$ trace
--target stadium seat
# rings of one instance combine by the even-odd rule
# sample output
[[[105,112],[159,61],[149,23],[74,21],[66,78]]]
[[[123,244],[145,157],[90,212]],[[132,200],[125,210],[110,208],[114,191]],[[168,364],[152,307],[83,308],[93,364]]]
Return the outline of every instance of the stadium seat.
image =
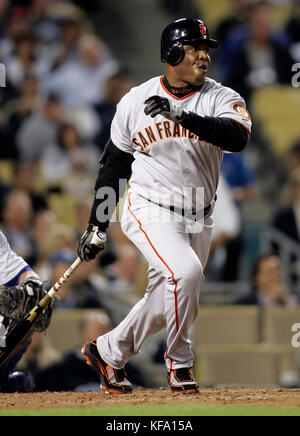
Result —
[[[211,29],[214,30],[219,21],[229,14],[231,10],[231,0],[220,0],[213,2],[202,0],[196,0],[195,3],[198,8],[200,12],[202,17],[205,17],[204,20]]]
[[[285,308],[275,307],[266,309],[263,314],[263,326],[262,339],[264,343],[271,344],[276,344],[291,345],[291,341],[294,334],[292,331],[292,326],[295,324],[300,323],[300,308]]]
[[[49,206],[51,210],[53,210],[56,215],[59,222],[67,225],[72,227],[76,227],[76,211],[75,213],[76,200],[73,196],[65,194],[49,194]]]
[[[48,195],[48,191],[47,193],[48,187],[42,171],[42,167],[40,163],[36,163],[35,166],[35,180],[34,184],[36,191],[42,194]]]
[[[274,4],[273,13],[273,24],[274,28],[284,28],[285,25],[290,15],[291,9],[289,2],[284,3],[283,1],[280,5],[279,1],[275,6]]]
[[[195,0],[195,4],[198,8],[200,12],[202,17],[205,17],[205,21],[210,26],[213,32],[217,25],[222,19],[230,14],[232,9],[232,0],[218,0],[214,2],[205,0]],[[291,10],[289,3],[285,3],[274,5],[272,14],[273,20],[273,24],[275,28],[282,28],[286,22]]]
[[[194,325],[193,336],[193,344],[196,348],[201,346],[210,345],[225,345],[253,344],[257,344],[260,339],[260,312],[257,307],[239,306],[201,306],[199,313]]]
[[[300,109],[300,93],[290,85],[276,85],[257,89],[254,93],[252,99],[252,115],[260,124],[262,129],[270,143],[273,150],[279,156],[285,153],[293,141],[299,137]]]
[[[12,179],[12,166],[11,161],[7,160],[0,160],[0,178],[3,182],[10,183]]]
[[[240,386],[247,387],[276,387],[280,386],[283,372],[294,371],[295,367],[293,355],[294,351],[285,347],[271,346],[267,346],[260,344],[249,346],[215,346],[198,348],[196,352],[196,358],[195,373],[198,380],[202,386],[227,386],[236,387]]]

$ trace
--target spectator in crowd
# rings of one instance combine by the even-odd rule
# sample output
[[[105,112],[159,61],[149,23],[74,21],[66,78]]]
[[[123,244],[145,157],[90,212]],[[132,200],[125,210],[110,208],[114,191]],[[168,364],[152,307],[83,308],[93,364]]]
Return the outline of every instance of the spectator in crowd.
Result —
[[[4,202],[3,217],[3,230],[13,250],[25,260],[29,265],[35,265],[37,258],[37,252],[31,233],[31,229],[33,214],[30,198],[26,193],[14,190],[8,194]]]
[[[24,79],[26,75],[30,74],[34,74],[38,77],[42,77],[43,73],[46,72],[46,67],[44,64],[43,59],[37,57],[35,50],[35,41],[31,33],[19,35],[15,42],[14,50],[13,54],[7,62],[6,67],[7,75],[11,83],[18,89],[21,83]]]
[[[54,212],[50,209],[46,209],[42,208],[37,211],[34,215],[33,225],[32,232],[32,236],[38,248],[38,263],[40,263],[44,260],[43,255],[43,249],[45,238],[45,236],[49,237],[49,235],[52,236],[53,229],[57,226],[57,218]]]
[[[231,190],[232,195],[234,200],[239,207],[241,207],[243,202],[252,199],[255,195],[256,191],[255,184],[256,179],[254,174],[250,166],[248,165],[245,154],[241,153],[235,153],[233,154],[225,154],[222,162],[221,171],[225,179]]]
[[[3,32],[1,35],[0,44],[0,54],[1,60],[5,65],[13,54],[14,49],[16,40],[22,35],[29,31],[30,28],[26,19],[26,9],[21,7],[14,7],[9,14],[8,18],[4,21]]]
[[[36,213],[42,210],[48,210],[48,204],[45,196],[41,194],[36,191],[35,183],[36,173],[36,168],[35,164],[28,162],[16,161],[12,166],[12,180],[11,184],[13,189],[18,191],[23,192],[29,196],[31,203],[33,213]]]
[[[272,221],[272,225],[278,230],[290,238],[295,242],[300,243],[300,168],[294,170],[291,174],[288,182],[287,191],[287,204],[279,208],[275,213]]]
[[[61,353],[52,347],[48,342],[45,334],[34,332],[32,337],[32,341],[27,350],[25,354],[21,360],[18,364],[17,368],[18,370],[29,371],[33,376],[34,380],[39,377],[40,372],[45,370],[53,365],[61,359],[62,357]]]
[[[109,54],[107,49],[101,40],[92,35],[83,35],[80,39],[78,49],[78,59],[61,65],[61,67],[51,72],[45,77],[44,84],[44,93],[58,93],[61,99],[62,103],[66,108],[73,109],[77,107],[96,104],[103,100],[106,80],[117,73],[119,65]]]
[[[4,108],[4,114],[6,118],[6,124],[4,128],[4,138],[0,153],[0,157],[13,159],[17,159],[19,155],[16,138],[19,130],[26,119],[31,116],[34,111],[37,111],[41,103],[39,95],[39,82],[36,76],[31,74],[26,74],[19,87],[19,95],[15,98],[9,101]]]
[[[117,246],[117,256],[116,261],[109,266],[106,270],[107,274],[108,286],[112,292],[119,293],[123,292],[128,293],[135,291],[135,283],[137,279],[138,273],[141,266],[141,256],[139,252],[134,245],[128,243],[127,245]]]
[[[55,70],[70,61],[77,61],[78,55],[79,42],[81,34],[81,26],[79,21],[71,18],[68,18],[62,21],[60,32],[60,36],[59,43],[54,46],[53,51],[53,58],[51,66],[51,70]]]
[[[78,8],[73,7],[70,2],[62,2],[58,5],[57,1],[39,0],[33,0],[29,9],[28,20],[31,29],[38,42],[38,53],[39,57],[44,63],[44,72],[49,71],[58,67],[64,62],[77,56],[77,45],[80,34],[84,16]]]
[[[286,162],[287,170],[288,174],[292,174],[293,171],[300,168],[300,138],[299,138],[291,145],[287,152],[286,157]]]
[[[77,234],[80,235],[85,231],[86,227],[88,224],[90,216],[90,212],[93,200],[92,194],[89,198],[85,197],[79,198],[76,205],[76,216],[77,220],[76,227]]]
[[[59,100],[56,95],[50,95],[43,105],[41,111],[36,111],[24,121],[17,135],[17,145],[21,160],[35,162],[39,161],[44,150],[47,145],[55,143],[59,128],[65,120],[65,115],[64,110]]]
[[[223,70],[224,78],[226,85],[233,88],[242,95],[245,100],[249,102],[253,90],[262,86],[280,83],[290,83],[292,75],[292,66],[294,62],[289,53],[289,48],[288,39],[283,32],[274,32],[272,28],[272,11],[273,6],[266,0],[261,0],[251,5],[248,26],[233,33],[227,39],[226,45],[223,51],[222,59],[220,64]]]
[[[81,345],[68,353],[58,362],[51,367],[41,372],[36,377],[36,386],[38,391],[99,391],[99,379],[97,373],[91,368],[87,364],[81,353],[82,344],[86,343],[86,340],[91,341],[97,336],[105,334],[112,328],[110,319],[105,312],[101,313],[90,313],[79,323],[79,340]],[[131,361],[126,367],[127,374],[129,379],[134,385],[146,387],[147,386],[144,375],[138,367]]]
[[[229,242],[239,234],[241,222],[239,211],[233,200],[228,184],[221,174],[217,191],[217,199],[214,210],[213,216],[215,224],[210,254],[210,259],[207,266],[206,273],[206,278],[213,280],[217,280],[224,281],[224,265],[226,262],[226,247]]]
[[[34,164],[17,161],[12,165],[12,180],[10,184],[0,184],[0,221],[3,214],[8,214],[4,210],[4,204],[6,209],[7,207],[6,197],[11,193],[14,192],[24,193],[29,199],[31,204],[32,216],[34,222],[40,213],[46,212],[50,213],[47,200],[44,195],[37,192],[35,186],[35,177],[36,169]],[[30,235],[37,244],[37,242],[33,234]],[[38,243],[36,248],[38,248]]]
[[[117,105],[123,96],[134,86],[134,82],[127,79],[125,74],[120,71],[119,73],[113,76],[108,78],[105,84],[104,100],[93,106],[99,118],[99,122],[100,128],[95,138],[95,144],[102,152],[106,144],[110,137],[110,129],[111,123],[115,113]],[[101,92],[102,95],[102,89]]]
[[[1,178],[1,174],[0,176],[0,222],[3,220],[2,215],[4,203],[5,198],[10,191],[11,190],[11,186],[3,181]]]
[[[79,133],[75,126],[69,123],[64,123],[59,128],[56,142],[49,143],[44,149],[41,156],[41,163],[43,178],[48,186],[59,186],[65,192],[70,192],[78,196],[90,193],[90,184],[97,171],[99,156],[99,151],[92,144],[83,144]]]
[[[243,153],[235,154],[225,154],[221,168],[221,172],[229,187],[232,197],[239,212],[241,221],[243,204],[253,198],[256,192],[255,183],[255,176],[248,164]],[[223,269],[222,279],[225,281],[235,282],[239,277],[240,265],[244,247],[244,239],[241,225],[238,235],[230,239],[226,245],[226,260]]]
[[[2,37],[2,35],[4,24],[7,19],[7,18],[9,11],[9,0],[1,0],[0,5],[0,37]]]
[[[51,15],[51,7],[54,3],[53,0],[30,0],[29,18],[29,22],[35,36],[39,41],[41,43],[49,46],[51,43],[55,43],[59,39],[60,29],[58,17]]]
[[[240,26],[246,25],[248,21],[249,7],[250,0],[231,0],[231,10],[228,16],[222,19],[219,23],[216,30],[216,38],[221,46],[222,46],[226,39],[234,30]]]
[[[285,29],[286,32],[289,37],[291,44],[291,53],[294,59],[299,62],[300,60],[300,0],[291,0],[291,11],[290,16],[286,24]]]
[[[25,17],[25,12],[24,8],[18,7],[13,8],[7,19],[4,23],[2,33],[0,28],[0,61],[5,65],[7,65],[13,55],[15,45],[15,41],[23,34],[30,31],[27,23]],[[10,100],[18,96],[18,91],[13,85],[8,74],[6,74],[6,86],[0,88],[0,100],[3,105]]]
[[[42,211],[35,215],[34,224],[32,231],[32,234],[38,247],[38,252],[39,256],[38,261],[38,270],[40,275],[44,280],[51,281],[52,268],[49,262],[49,258],[56,252],[67,249],[70,250],[75,250],[76,241],[76,233],[72,227],[59,222],[55,214],[52,210],[47,211]]]
[[[288,289],[284,281],[282,267],[278,256],[271,254],[266,254],[258,257],[253,269],[252,280],[252,290],[249,294],[241,296],[237,299],[236,304],[245,305],[258,305],[264,307],[278,306],[278,305],[290,307],[297,305],[297,299]]]
[[[296,168],[290,175],[285,191],[285,204],[278,208],[275,212],[271,221],[271,225],[284,236],[290,240],[294,247],[294,253],[290,255],[290,278],[293,283],[299,283],[300,279],[300,256],[297,254],[295,248],[300,254],[300,168]],[[275,253],[282,256],[286,248],[286,242],[280,245],[278,241],[274,240],[272,245]]]

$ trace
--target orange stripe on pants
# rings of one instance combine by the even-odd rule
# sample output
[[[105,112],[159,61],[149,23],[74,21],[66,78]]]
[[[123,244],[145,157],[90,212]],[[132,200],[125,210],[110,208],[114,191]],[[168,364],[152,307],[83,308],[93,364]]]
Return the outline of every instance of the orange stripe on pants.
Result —
[[[174,284],[174,290],[175,308],[175,312],[176,328],[177,332],[179,330],[178,309],[178,303],[177,290],[178,284],[176,280],[175,279],[174,273],[165,261],[158,252],[151,241],[145,230],[143,229],[142,224],[140,221],[132,211],[131,209],[130,209],[132,205],[131,204],[130,194],[129,192],[128,198],[128,202],[129,204],[128,209],[130,213],[137,222],[141,231],[143,232],[145,236],[151,247],[159,258],[167,268],[171,274],[172,280]]]

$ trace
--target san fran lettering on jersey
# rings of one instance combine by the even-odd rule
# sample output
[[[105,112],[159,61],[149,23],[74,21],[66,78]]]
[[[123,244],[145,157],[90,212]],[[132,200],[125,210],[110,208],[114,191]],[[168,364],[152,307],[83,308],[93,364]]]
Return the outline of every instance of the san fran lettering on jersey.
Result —
[[[130,183],[131,189],[144,198],[152,198],[153,202],[169,205],[170,197],[170,191],[175,188],[173,204],[177,207],[181,207],[183,198],[182,186],[204,187],[204,206],[209,205],[213,201],[218,183],[220,166],[225,152],[218,147],[203,140],[186,128],[159,115],[152,119],[144,113],[145,101],[152,95],[178,99],[167,92],[162,85],[160,77],[155,77],[134,88],[122,98],[117,106],[117,110],[111,126],[111,140],[120,150],[133,155],[132,172]],[[179,100],[186,110],[199,115],[211,117],[229,118],[243,124],[246,129],[251,130],[251,121],[246,112],[244,100],[233,90],[223,86],[212,79],[207,78],[202,88]],[[193,208],[197,208],[197,204],[193,203]]]
[[[155,123],[155,127],[150,125],[138,131],[137,136],[132,139],[132,141],[135,145],[139,147],[140,151],[144,151],[148,146],[161,140],[162,141],[169,138],[180,138],[197,140],[201,141],[201,138],[178,124],[170,121],[164,121]]]

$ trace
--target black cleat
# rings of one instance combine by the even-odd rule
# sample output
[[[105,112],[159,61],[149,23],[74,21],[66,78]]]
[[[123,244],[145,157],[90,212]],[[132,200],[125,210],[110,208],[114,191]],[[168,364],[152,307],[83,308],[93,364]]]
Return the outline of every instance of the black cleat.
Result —
[[[179,369],[173,369],[168,372],[168,382],[170,387],[173,394],[190,394],[199,393],[199,387],[196,381],[193,376],[193,372],[192,368],[181,368]]]
[[[126,375],[125,369],[115,369],[108,365],[101,357],[98,351],[95,341],[84,345],[82,349],[82,353],[86,360],[88,365],[95,369],[99,375],[100,379],[100,386],[106,393],[119,394],[126,394],[132,392],[132,387],[131,383],[127,380]]]

